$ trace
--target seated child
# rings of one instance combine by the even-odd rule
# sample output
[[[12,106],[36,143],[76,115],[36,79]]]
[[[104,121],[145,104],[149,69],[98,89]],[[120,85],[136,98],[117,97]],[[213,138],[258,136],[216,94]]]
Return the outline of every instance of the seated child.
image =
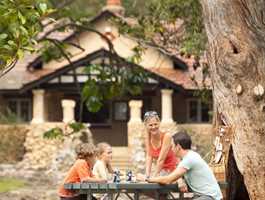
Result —
[[[113,171],[110,161],[111,163],[112,157],[112,149],[110,145],[107,143],[103,142],[97,144],[98,158],[93,168],[93,173],[95,176],[95,177],[107,180],[110,180],[112,177]]]
[[[64,184],[71,183],[90,182],[94,182],[103,183],[107,181],[106,179],[93,177],[92,173],[92,169],[95,162],[95,157],[96,149],[94,145],[92,144],[86,143],[82,143],[77,146],[75,150],[77,155],[77,159],[74,164],[70,169],[67,174],[66,178],[64,180],[62,185],[60,186],[58,194],[59,194],[61,200],[82,200],[87,198],[83,195],[80,195],[77,193],[71,190],[64,189]]]
[[[93,175],[98,178],[110,180],[112,179],[113,170],[111,166],[112,155],[112,151],[111,146],[107,143],[102,142],[97,144],[97,157],[98,159],[95,164],[93,168]],[[95,196],[97,199],[104,200],[112,199],[110,195],[104,194],[98,194]]]

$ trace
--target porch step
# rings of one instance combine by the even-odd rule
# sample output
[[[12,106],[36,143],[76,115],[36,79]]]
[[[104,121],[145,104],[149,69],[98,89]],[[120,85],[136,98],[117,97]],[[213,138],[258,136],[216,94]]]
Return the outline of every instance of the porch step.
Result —
[[[116,168],[122,171],[125,171],[129,169],[131,164],[130,163],[130,158],[129,151],[128,147],[112,147],[113,154],[112,165],[114,169]]]

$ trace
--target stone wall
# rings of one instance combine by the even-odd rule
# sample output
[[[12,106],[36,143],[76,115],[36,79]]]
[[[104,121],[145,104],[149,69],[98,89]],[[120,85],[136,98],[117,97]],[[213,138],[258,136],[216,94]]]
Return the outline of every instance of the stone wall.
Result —
[[[61,139],[44,139],[42,134],[46,131],[56,127],[62,128],[64,131],[65,127],[65,123],[46,123],[44,124],[37,124],[31,125],[27,134],[26,140],[24,144],[26,152],[22,161],[18,163],[18,168],[26,170],[43,170],[48,175],[52,176],[55,181],[61,181],[65,175],[65,174],[75,160],[76,156],[74,150],[76,145],[84,141],[82,140],[93,142],[91,134],[89,130],[79,132]]]
[[[43,138],[43,133],[53,128],[57,127],[65,129],[65,123],[44,123],[42,124],[35,124],[20,126],[16,126],[6,125],[0,127],[0,135],[2,131],[2,138],[9,134],[6,130],[13,130],[13,134],[15,138],[20,136],[22,131],[24,133],[24,137],[23,141],[16,146],[9,146],[8,152],[11,152],[17,150],[22,152],[17,152],[13,153],[21,156],[21,159],[13,159],[13,162],[7,162],[5,159],[3,163],[7,164],[10,163],[16,164],[12,167],[5,167],[7,172],[6,173],[2,171],[1,174],[11,176],[15,173],[20,174],[20,172],[26,172],[30,171],[32,172],[41,171],[53,179],[54,182],[58,182],[62,180],[72,164],[74,163],[76,156],[74,150],[76,145],[82,142],[93,142],[91,132],[87,129],[66,137],[59,139],[47,139]],[[5,145],[9,144],[7,139],[5,141]],[[12,137],[11,139],[9,141],[12,141]],[[5,153],[8,155],[10,153]]]

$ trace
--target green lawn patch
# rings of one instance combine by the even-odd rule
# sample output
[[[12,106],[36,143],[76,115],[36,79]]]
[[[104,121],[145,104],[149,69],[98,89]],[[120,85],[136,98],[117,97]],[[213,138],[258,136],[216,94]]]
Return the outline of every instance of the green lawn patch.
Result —
[[[22,180],[17,179],[13,178],[8,178],[2,177],[4,178],[0,178],[0,193],[6,192],[17,189],[24,187],[26,183]]]

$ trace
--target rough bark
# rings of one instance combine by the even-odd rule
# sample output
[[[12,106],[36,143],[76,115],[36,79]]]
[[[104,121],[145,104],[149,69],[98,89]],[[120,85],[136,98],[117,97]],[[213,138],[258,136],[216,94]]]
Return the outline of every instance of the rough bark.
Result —
[[[214,102],[226,119],[228,124],[232,126],[234,133],[232,141],[233,153],[238,168],[243,177],[244,181],[251,200],[261,200],[265,198],[265,96],[260,97],[254,96],[254,88],[259,84],[265,89],[265,0],[201,0],[204,15],[205,25],[209,43],[207,59],[210,65],[213,87],[213,94]],[[242,86],[244,92],[237,94],[236,89],[238,85]]]

